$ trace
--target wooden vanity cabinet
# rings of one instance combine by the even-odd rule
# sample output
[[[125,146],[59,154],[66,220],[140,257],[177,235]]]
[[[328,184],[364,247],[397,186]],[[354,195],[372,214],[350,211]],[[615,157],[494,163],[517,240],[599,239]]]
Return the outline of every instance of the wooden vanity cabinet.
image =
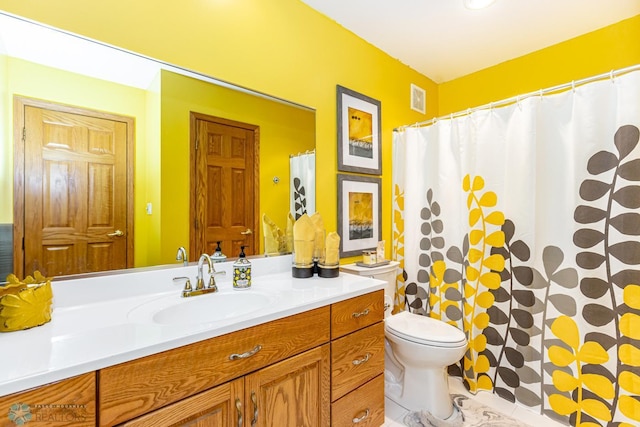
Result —
[[[381,426],[384,422],[384,291],[381,290],[333,304],[331,309],[332,335],[331,350],[331,423],[332,427],[355,426]]]
[[[219,427],[244,426],[261,427],[284,426],[326,426],[329,422],[329,345],[326,344],[262,369],[243,377],[205,391],[167,406],[123,424],[127,427],[175,426],[194,425],[201,427]]]
[[[41,426],[70,426],[87,427],[96,425],[96,374],[92,372],[21,392],[0,397],[0,426],[12,426],[25,424]]]
[[[37,425],[76,426],[126,426],[131,427],[164,426],[233,427],[239,426],[270,427],[381,426],[384,422],[384,361],[383,294],[381,290],[341,302],[102,369],[55,383],[0,398],[0,412],[9,413],[13,404],[26,403],[32,416],[31,422],[40,421]],[[5,417],[0,427],[14,424]]]
[[[259,421],[288,416],[299,411],[293,403],[302,396],[314,396],[313,405],[320,406],[320,414],[329,419],[329,368],[330,306],[316,309],[181,347],[103,369],[98,372],[98,399],[100,411],[99,426],[110,426],[128,422],[157,410],[173,411],[172,405],[178,403],[181,412],[199,412],[181,404],[184,400],[240,377],[244,377],[245,398],[241,402],[244,411],[252,399],[251,392],[255,393],[259,409],[265,411]],[[210,414],[216,410],[212,407],[198,410]],[[322,398],[326,395],[326,404],[322,407]],[[210,415],[212,420],[224,415]],[[315,407],[309,414],[319,410]],[[222,402],[224,408],[230,404]],[[327,425],[328,421],[316,425]],[[160,425],[154,423],[139,425]]]

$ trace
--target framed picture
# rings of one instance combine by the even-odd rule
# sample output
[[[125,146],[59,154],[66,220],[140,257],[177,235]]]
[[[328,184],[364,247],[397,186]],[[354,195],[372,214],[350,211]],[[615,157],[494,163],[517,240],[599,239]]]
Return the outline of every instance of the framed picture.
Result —
[[[341,237],[340,244],[340,257],[360,255],[363,250],[376,249],[381,233],[381,178],[341,174],[338,174],[338,233]]]
[[[381,154],[381,102],[374,99],[338,85],[337,89],[338,155],[338,171],[354,172],[377,175],[381,175],[382,171]]]

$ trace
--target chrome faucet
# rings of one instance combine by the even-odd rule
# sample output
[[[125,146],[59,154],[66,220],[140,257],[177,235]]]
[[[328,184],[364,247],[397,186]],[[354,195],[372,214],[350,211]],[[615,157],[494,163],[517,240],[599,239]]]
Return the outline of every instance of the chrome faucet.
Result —
[[[199,258],[197,269],[197,276],[195,290],[191,285],[189,279],[186,277],[180,277],[174,278],[174,281],[182,280],[186,280],[184,289],[182,291],[182,297],[186,297],[195,296],[218,291],[214,276],[221,274],[225,274],[225,271],[216,272],[213,266],[213,262],[208,254],[204,253]],[[208,272],[210,276],[208,285],[205,288],[204,279],[204,275],[203,268],[206,261],[208,268]]]
[[[177,252],[176,259],[178,261],[183,261],[183,266],[188,266],[188,260],[186,250],[183,246],[179,247]]]
[[[212,274],[213,265],[211,259],[209,255],[204,252],[200,257],[198,262],[197,273],[196,290],[200,290],[204,289],[203,268],[204,261],[206,261],[208,265],[208,274]]]

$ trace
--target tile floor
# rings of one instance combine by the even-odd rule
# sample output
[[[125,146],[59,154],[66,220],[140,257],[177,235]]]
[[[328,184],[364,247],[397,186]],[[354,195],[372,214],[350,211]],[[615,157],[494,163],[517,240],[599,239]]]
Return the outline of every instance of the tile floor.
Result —
[[[461,380],[457,378],[450,377],[449,382],[450,388],[450,392],[465,395],[479,403],[490,407],[496,411],[528,424],[532,427],[567,427],[547,417],[538,414],[526,408],[507,401],[491,393],[486,392],[482,392],[472,396],[464,387]],[[408,411],[387,399],[385,401],[385,423],[383,427],[404,427],[403,420]]]

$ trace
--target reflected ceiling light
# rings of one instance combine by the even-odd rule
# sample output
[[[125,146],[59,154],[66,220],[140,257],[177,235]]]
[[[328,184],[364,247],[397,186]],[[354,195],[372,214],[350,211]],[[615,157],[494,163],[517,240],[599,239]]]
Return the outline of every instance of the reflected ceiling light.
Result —
[[[463,0],[464,6],[469,9],[482,9],[488,7],[496,1],[494,0]]]

